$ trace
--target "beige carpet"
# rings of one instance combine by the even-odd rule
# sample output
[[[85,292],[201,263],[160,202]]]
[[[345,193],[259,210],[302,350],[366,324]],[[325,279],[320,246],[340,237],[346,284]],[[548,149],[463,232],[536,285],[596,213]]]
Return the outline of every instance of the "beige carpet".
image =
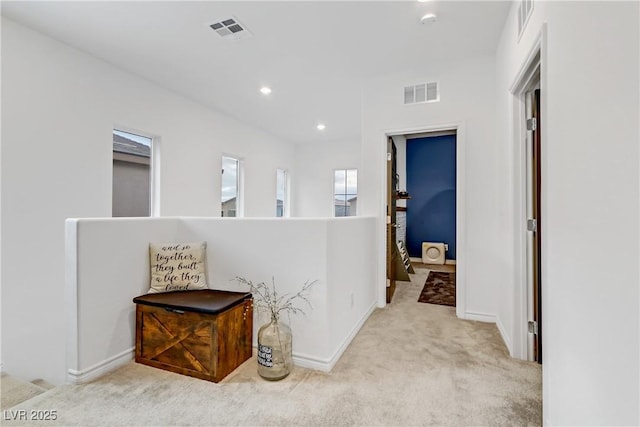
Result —
[[[0,377],[0,410],[5,410],[34,397],[47,391],[47,384],[41,381],[41,380],[36,384],[18,379],[4,373]]]
[[[509,357],[494,325],[456,319],[453,308],[416,302],[429,270],[421,269],[412,278],[412,282],[399,284],[392,304],[385,309],[375,311],[331,373],[324,373],[298,368],[287,378],[279,382],[267,382],[257,377],[254,357],[219,384],[199,380],[132,363],[92,383],[80,386],[60,386],[12,409],[56,410],[58,418],[55,422],[33,421],[33,425],[149,425],[162,426],[185,425],[312,425],[316,426],[339,425],[431,425],[488,426],[503,425],[541,425],[541,370],[537,364],[514,360]],[[24,425],[20,422],[3,421],[2,425]]]

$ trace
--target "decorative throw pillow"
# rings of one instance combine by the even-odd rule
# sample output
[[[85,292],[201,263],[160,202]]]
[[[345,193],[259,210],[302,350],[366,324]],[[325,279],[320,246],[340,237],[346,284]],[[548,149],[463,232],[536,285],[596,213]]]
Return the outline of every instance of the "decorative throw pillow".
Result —
[[[151,280],[149,293],[159,293],[173,291],[208,289],[206,274],[206,242],[196,242],[194,243],[150,243],[149,248]]]

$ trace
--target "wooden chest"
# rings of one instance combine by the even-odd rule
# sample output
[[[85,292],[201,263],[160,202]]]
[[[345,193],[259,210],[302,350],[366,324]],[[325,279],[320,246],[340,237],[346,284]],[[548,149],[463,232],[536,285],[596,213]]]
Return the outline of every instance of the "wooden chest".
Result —
[[[252,356],[252,337],[253,321],[252,298],[250,293],[209,290],[194,290],[142,295],[133,299],[136,304],[136,335],[135,358],[136,362],[178,373],[211,381],[218,382]]]

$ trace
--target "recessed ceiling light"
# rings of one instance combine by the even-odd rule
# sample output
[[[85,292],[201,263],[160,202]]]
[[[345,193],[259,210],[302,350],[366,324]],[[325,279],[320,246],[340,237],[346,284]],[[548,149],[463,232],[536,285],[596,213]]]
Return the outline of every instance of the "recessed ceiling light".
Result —
[[[317,129],[322,131],[323,130],[327,127],[324,124],[320,123],[317,125]]]
[[[424,24],[426,22],[435,22],[437,18],[436,14],[432,13],[426,13],[420,20],[420,22]]]
[[[267,95],[271,93],[272,92],[271,88],[265,86],[260,89],[260,91],[262,94]]]

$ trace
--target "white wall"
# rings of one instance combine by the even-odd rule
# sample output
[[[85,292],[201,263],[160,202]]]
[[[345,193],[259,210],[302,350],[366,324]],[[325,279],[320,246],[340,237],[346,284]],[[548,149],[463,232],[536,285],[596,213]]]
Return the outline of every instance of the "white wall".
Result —
[[[330,267],[327,271],[327,300],[330,341],[333,351],[344,351],[347,345],[355,335],[375,306],[377,297],[376,289],[372,285],[375,280],[375,268],[372,261],[375,256],[375,219],[370,217],[363,221],[362,217],[336,218],[329,222],[327,232],[327,263]]]
[[[0,134],[0,236],[4,235],[3,234],[2,205],[2,162],[2,139]],[[0,293],[2,288],[2,279],[3,275],[2,264],[2,245],[0,242]],[[0,339],[0,373],[4,372],[4,367],[3,356],[2,346],[3,348],[2,340]],[[2,317],[0,314],[0,337],[1,337],[3,329],[2,324]],[[2,95],[2,84],[0,84],[0,100]],[[0,32],[2,29],[2,20],[0,20]],[[0,57],[0,68],[2,61]],[[0,105],[0,114],[2,109]],[[0,313],[1,311],[1,302],[0,304]]]
[[[374,275],[372,235],[375,222],[372,218],[305,219],[174,218],[134,219],[119,218],[115,219],[84,219],[67,221],[67,274],[65,311],[69,314],[68,357],[67,366],[71,382],[85,382],[131,359],[133,351],[135,333],[134,296],[147,293],[149,286],[148,242],[176,241],[189,242],[203,240],[207,242],[207,269],[210,288],[237,291],[248,290],[233,280],[237,275],[256,282],[270,282],[273,276],[279,293],[296,293],[306,280],[318,280],[309,293],[310,308],[303,306],[306,316],[291,316],[294,360],[299,365],[326,370],[330,370],[375,306],[375,293],[370,285]],[[269,318],[256,314],[254,325],[254,343],[257,330]]]
[[[542,227],[543,417],[547,425],[640,425],[639,339],[639,169],[640,63],[639,4],[635,2],[536,2],[533,15],[520,42],[516,38],[514,7],[507,21],[497,53],[497,92],[498,132],[495,144],[500,161],[515,169],[512,120],[512,97],[508,90],[546,22],[547,40],[543,50],[542,85]],[[508,282],[500,282],[496,294],[500,296],[499,317],[503,320],[507,333],[517,335],[514,305],[518,290]],[[516,188],[510,187],[505,222],[508,228],[516,228]],[[506,185],[518,171],[508,166],[499,170]],[[512,239],[510,252],[516,252],[517,239]],[[507,265],[517,265],[517,260],[510,260]]]
[[[375,222],[373,218],[351,218],[317,219],[310,218],[230,220],[223,222],[207,219],[183,219],[181,235],[191,239],[206,238],[216,257],[209,260],[214,286],[231,290],[242,289],[234,282],[228,282],[231,277],[240,276],[256,281],[266,281],[273,277],[281,290],[287,292],[297,292],[306,280],[318,280],[310,295],[311,309],[305,309],[306,315],[291,317],[291,325],[295,335],[294,346],[294,359],[301,365],[327,370],[333,366],[375,306],[375,291],[371,285],[376,270],[371,261],[374,255],[372,239]],[[256,332],[261,323],[255,323]]]
[[[327,255],[326,251],[327,227],[326,221],[287,219],[224,219],[224,220],[200,219],[185,219],[181,224],[181,236],[187,239],[207,240],[208,249],[208,269],[212,287],[230,290],[247,290],[230,280],[239,275],[249,280],[270,282],[273,276],[280,292],[297,292],[306,280],[318,280],[318,284],[309,295],[314,310],[307,310],[307,316],[291,318],[292,331],[298,331],[294,345],[294,352],[324,357],[328,351],[327,334],[322,325],[327,322],[326,290],[327,284]],[[263,322],[256,320],[254,335]],[[261,321],[268,321],[268,317],[263,317]]]
[[[159,180],[160,210],[161,215],[220,216],[220,170],[222,153],[237,155],[245,160],[245,212],[247,216],[275,216],[276,167],[293,169],[293,145],[283,142],[221,114],[203,107],[2,17],[2,158],[1,172],[2,194],[2,360],[5,369],[13,375],[27,379],[42,378],[53,383],[63,382],[64,362],[63,339],[65,326],[62,312],[64,271],[64,219],[71,217],[111,216],[112,128],[132,130],[159,137],[153,144],[160,150]]]
[[[292,216],[301,217],[334,217],[333,192],[334,169],[343,169],[360,168],[360,142],[346,141],[323,144],[297,144],[295,150],[295,171],[292,186],[293,201],[292,208]],[[359,187],[361,184],[361,179],[359,174]],[[362,215],[359,210],[356,215]]]
[[[463,299],[464,311],[458,315],[481,320],[495,321],[497,307],[496,296],[500,281],[508,281],[503,276],[503,259],[508,257],[503,242],[498,237],[502,192],[499,171],[500,154],[493,143],[495,136],[495,62],[492,55],[449,64],[435,64],[429,69],[408,71],[404,74],[385,77],[368,83],[363,98],[363,121],[360,206],[364,214],[377,216],[379,220],[377,241],[378,259],[378,284],[385,281],[385,239],[384,206],[386,133],[406,134],[411,130],[417,131],[441,125],[460,124],[465,130],[458,132],[458,141],[465,139],[467,164],[458,170],[467,176],[461,184],[465,186],[463,205],[458,204],[460,209],[466,209],[466,232],[457,233],[466,239],[466,248],[459,247],[459,267],[464,261],[466,273],[457,277],[459,282],[466,282],[464,295],[458,297]],[[405,85],[434,80],[440,82],[441,102],[403,106],[403,89]],[[378,303],[385,303],[382,294]]]
[[[47,355],[58,357],[61,350],[67,361],[63,367],[47,366],[47,375],[64,378],[68,369],[72,370],[75,377],[82,378],[97,369],[100,374],[106,360],[117,359],[120,354],[124,360],[131,360],[130,350],[134,337],[130,331],[135,331],[135,307],[131,299],[148,292],[150,279],[148,242],[167,242],[186,241],[179,238],[179,220],[175,218],[114,218],[104,219],[67,220],[66,224],[64,308],[66,316],[66,331],[60,335],[66,337],[66,346],[61,349],[57,346],[49,349]]]

